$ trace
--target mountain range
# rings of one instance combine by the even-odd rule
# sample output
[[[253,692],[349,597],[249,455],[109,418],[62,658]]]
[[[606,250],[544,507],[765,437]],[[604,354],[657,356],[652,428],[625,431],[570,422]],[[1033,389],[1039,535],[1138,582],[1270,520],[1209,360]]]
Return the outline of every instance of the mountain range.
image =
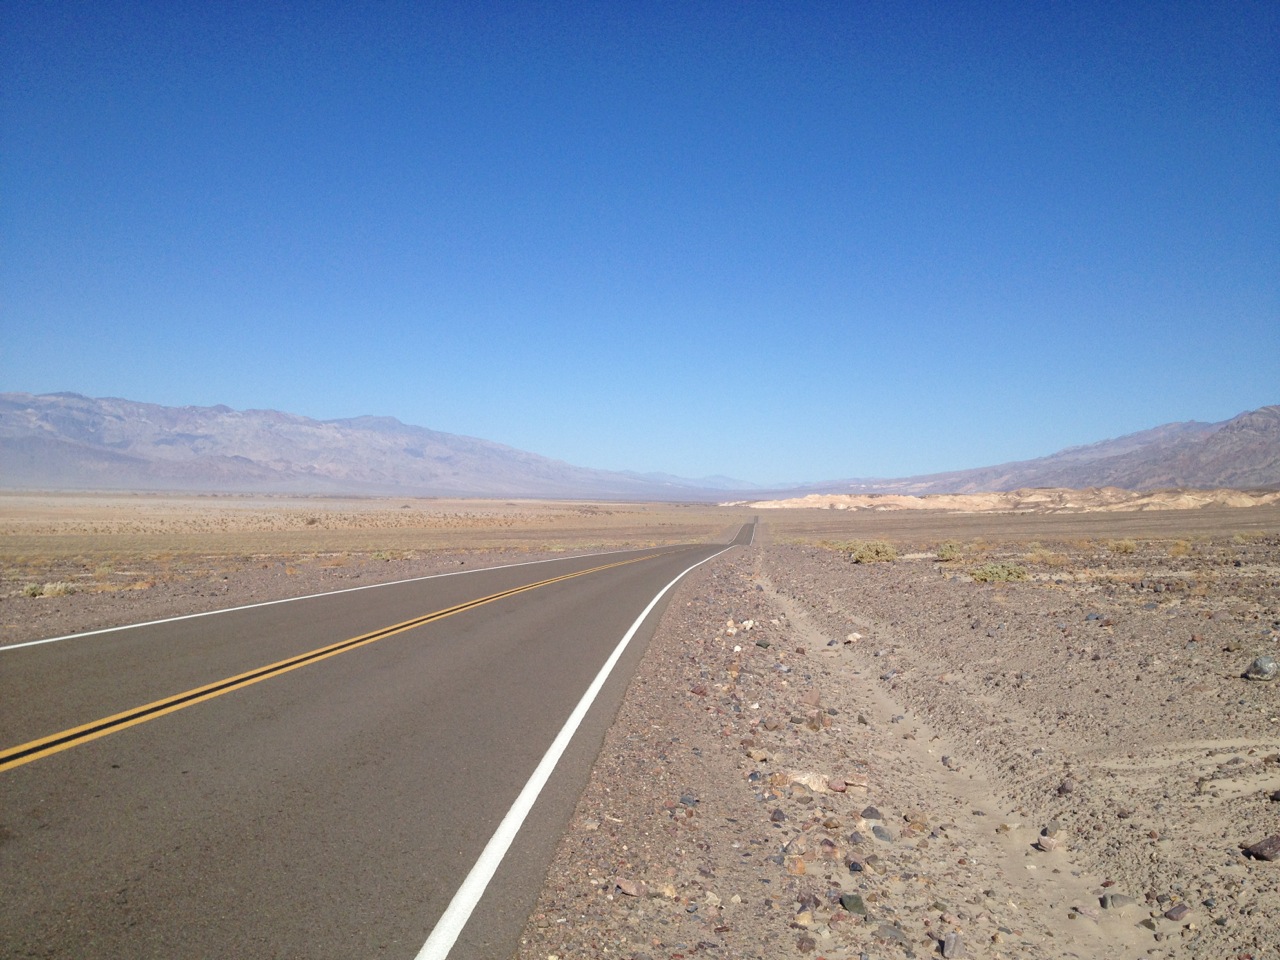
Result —
[[[43,394],[0,393],[0,487],[12,489],[176,490],[180,491],[665,500],[715,500],[742,493],[754,498],[781,493],[961,493],[1039,487],[1113,486],[1136,490],[1176,487],[1280,487],[1280,406],[1264,407],[1219,423],[1175,423],[1034,459],[991,467],[899,479],[848,479],[784,490],[766,490],[726,477],[695,479],[583,468],[488,441],[405,424],[393,418],[369,416],[324,421],[272,410],[234,410],[228,407],[169,407],[114,398],[90,398],[72,393]]]

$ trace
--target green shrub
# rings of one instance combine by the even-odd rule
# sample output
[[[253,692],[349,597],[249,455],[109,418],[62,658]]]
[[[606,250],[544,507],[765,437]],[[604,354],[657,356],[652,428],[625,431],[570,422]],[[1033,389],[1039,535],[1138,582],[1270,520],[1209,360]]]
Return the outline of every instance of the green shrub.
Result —
[[[1015,564],[1004,562],[988,562],[970,571],[971,575],[976,582],[1000,582],[1019,581],[1027,579],[1028,574],[1026,569]]]
[[[953,561],[959,559],[961,550],[960,545],[957,541],[952,540],[948,540],[938,545],[936,555],[938,560],[944,562]]]
[[[43,591],[43,587],[38,584],[29,584],[24,588],[23,592],[25,596],[34,598],[42,595]]]
[[[1108,542],[1108,548],[1112,553],[1119,554],[1131,554],[1135,553],[1137,549],[1137,545],[1134,540],[1126,538],[1127,539],[1115,540]]]

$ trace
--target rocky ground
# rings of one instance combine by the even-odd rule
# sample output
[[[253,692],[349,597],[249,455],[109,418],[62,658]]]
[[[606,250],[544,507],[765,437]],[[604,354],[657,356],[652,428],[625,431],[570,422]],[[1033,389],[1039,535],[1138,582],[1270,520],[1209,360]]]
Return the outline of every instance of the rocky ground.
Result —
[[[1280,957],[1280,864],[1242,850],[1280,834],[1280,684],[1241,677],[1255,656],[1280,654],[1280,537],[1195,542],[957,545],[889,562],[855,563],[837,545],[759,545],[694,573],[673,599],[608,737],[523,937],[518,958],[826,957]],[[1026,580],[979,582],[997,570]]]

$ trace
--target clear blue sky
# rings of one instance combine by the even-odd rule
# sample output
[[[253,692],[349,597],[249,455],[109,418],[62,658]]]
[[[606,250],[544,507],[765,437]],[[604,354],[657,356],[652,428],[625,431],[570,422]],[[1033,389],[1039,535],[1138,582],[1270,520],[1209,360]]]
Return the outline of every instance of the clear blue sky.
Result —
[[[489,439],[586,466],[773,481],[904,475],[1021,459],[1175,420],[1218,420],[1280,399],[1280,3],[753,3],[68,3],[7,1],[0,21],[0,390],[76,392],[164,403],[280,409],[323,419],[372,414]]]

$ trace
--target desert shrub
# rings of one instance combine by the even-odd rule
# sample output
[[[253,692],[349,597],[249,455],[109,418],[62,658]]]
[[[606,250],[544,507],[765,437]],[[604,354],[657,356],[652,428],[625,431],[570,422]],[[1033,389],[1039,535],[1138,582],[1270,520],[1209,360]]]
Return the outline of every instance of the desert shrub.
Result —
[[[1119,540],[1113,540],[1108,543],[1108,549],[1113,553],[1126,555],[1135,553],[1137,549],[1137,545],[1134,540],[1126,538]]]
[[[1061,567],[1067,565],[1068,561],[1066,556],[1060,553],[1055,553],[1037,542],[1033,542],[1029,546],[1028,552],[1025,556],[1025,561],[1029,563],[1044,566]]]
[[[938,545],[936,552],[937,559],[942,562],[947,562],[959,559],[961,551],[960,545],[957,541],[951,540],[947,540]]]
[[[46,583],[42,586],[32,584],[25,589],[26,596],[37,597],[57,597],[70,595],[75,593],[76,589],[73,584],[59,581],[59,582]]]
[[[1171,557],[1183,557],[1188,556],[1191,552],[1191,545],[1189,541],[1185,540],[1178,540],[1169,546],[1168,555]]]
[[[23,592],[25,596],[34,598],[42,596],[43,588],[40,584],[29,584],[24,588]]]
[[[897,551],[892,545],[884,541],[851,541],[844,547],[844,551],[851,563],[892,562],[897,559]]]
[[[1018,565],[1006,562],[988,562],[970,571],[971,575],[976,582],[1004,582],[1025,580],[1028,576],[1026,569]]]

